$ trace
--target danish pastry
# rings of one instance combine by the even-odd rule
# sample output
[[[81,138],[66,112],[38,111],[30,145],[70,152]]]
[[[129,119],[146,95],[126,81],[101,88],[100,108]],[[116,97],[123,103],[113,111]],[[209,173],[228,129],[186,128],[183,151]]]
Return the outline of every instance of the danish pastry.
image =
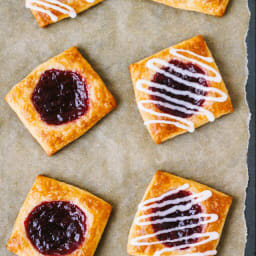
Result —
[[[25,0],[26,8],[29,8],[34,16],[37,22],[40,27],[44,27],[50,24],[55,23],[63,19],[68,17],[75,18],[78,13],[82,12],[99,3],[105,0]]]
[[[76,47],[73,47],[37,67],[36,69],[23,80],[15,86],[12,89],[7,95],[5,99],[16,113],[27,128],[44,149],[48,155],[52,155],[66,145],[82,135],[107,114],[116,106],[115,99],[108,90],[101,79],[79,52]]]
[[[139,206],[130,231],[127,249],[129,254],[135,256],[172,256],[176,255],[193,256],[212,256],[217,254],[216,248],[219,242],[225,220],[232,201],[231,197],[206,186],[193,181],[184,179],[161,171],[158,171],[153,178]]]
[[[213,58],[202,36],[197,36],[191,39],[164,50],[150,57],[129,66],[135,93],[137,104],[145,124],[156,144],[166,140],[189,131],[193,132],[197,127],[213,121],[217,118],[233,111],[232,104],[228,92]]]
[[[19,256],[65,255],[72,256],[80,256],[82,255],[93,256],[111,212],[112,207],[107,203],[99,198],[85,191],[56,180],[42,176],[38,176],[19,213],[11,236],[7,244],[7,249]]]
[[[229,0],[152,0],[172,7],[177,8],[204,13],[217,16],[222,16],[224,15],[229,2]]]

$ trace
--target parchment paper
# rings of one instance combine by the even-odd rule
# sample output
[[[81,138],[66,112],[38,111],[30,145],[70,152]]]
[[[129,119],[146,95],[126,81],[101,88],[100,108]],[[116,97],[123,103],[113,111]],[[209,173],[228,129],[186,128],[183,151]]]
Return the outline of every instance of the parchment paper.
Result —
[[[245,190],[247,185],[247,169],[246,162],[248,135],[248,109],[245,99],[245,83],[247,79],[245,37],[247,31],[249,16],[246,0],[231,0],[227,14],[221,18],[175,9],[147,0],[108,0],[73,19],[68,19],[43,29],[39,28],[29,10],[24,8],[24,1],[10,0],[0,2],[0,132],[0,183],[0,256],[10,256],[5,247],[18,212],[37,175],[43,174],[83,188],[103,198],[113,205],[113,212],[98,249],[95,255],[114,256],[127,255],[126,250],[127,236],[138,204],[149,182],[158,168],[180,176],[196,180],[233,196],[234,201],[226,223],[218,251],[218,256],[234,255],[239,256],[244,255],[246,232],[244,217]],[[128,70],[128,65],[161,50],[201,33],[205,38],[218,64],[231,96],[235,109],[234,113],[219,119],[214,122],[196,130],[195,134],[188,134],[177,137],[161,145],[154,145],[144,125],[137,108]],[[8,106],[3,99],[12,86],[21,80],[35,67],[50,58],[74,45],[78,46],[82,53],[103,79],[118,101],[118,108],[105,118],[85,135],[51,158],[46,155]]]

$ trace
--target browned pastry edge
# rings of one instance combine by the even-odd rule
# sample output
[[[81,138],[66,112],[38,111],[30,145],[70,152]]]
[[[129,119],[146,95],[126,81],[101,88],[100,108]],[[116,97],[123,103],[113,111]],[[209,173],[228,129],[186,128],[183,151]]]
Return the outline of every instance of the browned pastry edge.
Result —
[[[212,15],[218,16],[222,16],[224,15],[229,2],[229,0],[203,0],[205,1],[199,0],[152,0],[156,2],[157,2],[176,8],[199,12]]]

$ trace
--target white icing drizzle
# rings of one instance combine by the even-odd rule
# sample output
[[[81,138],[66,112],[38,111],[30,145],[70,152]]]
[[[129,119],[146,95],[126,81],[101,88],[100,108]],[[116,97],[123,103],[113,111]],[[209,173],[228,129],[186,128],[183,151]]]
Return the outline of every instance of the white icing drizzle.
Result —
[[[160,68],[159,66],[163,67],[167,67],[184,76],[195,78],[201,78],[213,82],[220,83],[222,79],[218,71],[201,61],[191,58],[185,56],[180,53],[186,53],[197,58],[209,63],[214,62],[213,58],[199,55],[191,51],[180,49],[170,48],[170,54],[174,56],[199,65],[200,66],[213,73],[215,75],[207,75],[199,73],[193,73],[178,67],[163,60],[156,58],[151,59],[146,63],[146,67],[171,79],[177,82],[204,92],[210,92],[215,93],[220,96],[213,97],[211,96],[198,95],[192,92],[171,88],[163,84],[156,83],[142,79],[138,80],[136,84],[137,89],[147,94],[159,97],[168,101],[168,103],[155,100],[142,100],[138,102],[139,109],[152,115],[158,117],[164,117],[172,120],[153,119],[145,122],[144,124],[147,125],[157,123],[171,124],[188,131],[193,132],[195,128],[193,122],[188,119],[165,113],[156,112],[150,108],[145,106],[145,104],[157,104],[169,109],[176,110],[188,114],[199,115],[204,114],[211,122],[215,120],[213,113],[203,108],[186,101],[174,98],[157,91],[153,91],[144,87],[152,87],[158,89],[162,89],[173,94],[178,95],[187,96],[196,100],[203,100],[217,102],[225,102],[227,99],[227,95],[219,89],[211,87],[206,87],[198,83],[185,80]]]
[[[162,241],[146,241],[149,239],[154,238],[158,235],[164,234],[179,230],[192,228],[209,223],[212,223],[218,220],[218,215],[214,214],[202,213],[190,216],[169,217],[153,220],[149,220],[150,218],[155,217],[164,217],[176,211],[180,211],[182,212],[187,211],[192,208],[192,206],[208,199],[212,196],[212,192],[208,190],[199,193],[195,193],[184,197],[165,201],[160,203],[161,200],[171,195],[176,194],[180,191],[189,188],[189,184],[185,184],[181,186],[174,190],[169,191],[158,197],[149,199],[141,203],[138,207],[140,211],[146,211],[155,208],[160,208],[172,205],[169,209],[162,211],[160,210],[155,212],[142,215],[135,218],[135,224],[139,226],[145,226],[154,224],[165,223],[195,219],[199,219],[198,223],[185,225],[181,227],[177,227],[158,231],[152,234],[143,235],[132,239],[131,244],[137,246],[145,246],[157,244],[161,244],[171,242],[175,242],[199,238],[204,238],[199,241],[189,245],[196,246],[207,243],[211,241],[219,238],[219,234],[217,232],[213,232],[195,233],[189,236],[179,238],[171,240],[169,239]],[[188,244],[183,244],[185,245],[174,246],[170,248],[165,248],[161,250],[155,252],[154,256],[160,256],[164,253],[186,248],[188,247]],[[213,250],[209,251],[197,253],[191,253],[185,254],[182,256],[209,256],[216,255],[217,251]],[[185,203],[187,204],[180,204]]]
[[[75,10],[70,6],[61,2],[60,0],[26,0],[26,8],[27,8],[41,12],[46,14],[50,17],[52,21],[56,22],[58,20],[57,16],[53,14],[53,12],[49,9],[55,10],[68,15],[72,18],[75,18],[77,15]],[[96,0],[85,0],[87,2],[92,3]]]

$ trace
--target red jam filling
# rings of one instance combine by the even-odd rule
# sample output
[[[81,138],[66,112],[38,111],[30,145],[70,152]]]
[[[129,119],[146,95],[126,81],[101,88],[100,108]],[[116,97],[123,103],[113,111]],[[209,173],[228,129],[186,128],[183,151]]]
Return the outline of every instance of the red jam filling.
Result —
[[[206,96],[207,92],[202,90],[191,87],[177,81],[174,81],[172,78],[168,77],[163,74],[157,72],[154,76],[152,82],[161,84],[174,89],[184,91],[188,91],[198,95]],[[202,106],[205,101],[204,99],[196,99],[192,98],[187,95],[180,95],[174,94],[163,89],[152,87],[148,88],[154,92],[157,92],[169,97],[187,102],[196,106]],[[163,67],[162,70],[171,74],[186,81],[193,82],[201,85],[206,87],[208,86],[207,81],[203,78],[195,78],[185,74],[179,73],[170,67]],[[185,63],[178,60],[172,60],[168,63],[173,65],[178,68],[189,71],[193,73],[205,74],[205,72],[198,66],[192,63]],[[163,112],[176,116],[183,118],[187,118],[192,116],[194,114],[186,113],[182,112],[176,109],[171,109],[159,104],[156,104],[157,108]],[[152,95],[151,96],[152,99],[163,103],[167,103],[172,104],[176,106],[184,106],[181,104],[174,103],[168,100],[158,96]]]
[[[157,235],[157,238],[162,241],[165,246],[170,247],[188,245],[188,247],[184,247],[180,249],[186,249],[192,244],[198,242],[198,238],[186,239],[186,237],[190,236],[197,233],[202,233],[203,229],[203,225],[199,225],[193,228],[186,228]],[[199,218],[191,219],[190,219],[174,221],[175,222],[167,222],[152,224],[153,229],[155,233],[159,231],[163,231],[165,230],[199,223],[199,221],[203,221],[203,218]],[[162,216],[157,216],[151,217],[151,221],[164,219],[165,218],[172,218],[188,216],[192,216],[203,212],[202,207],[198,204],[194,204],[189,210],[183,211],[177,210],[170,214]],[[189,196],[191,193],[187,191],[182,190],[175,194],[166,197],[156,203],[162,203],[168,200],[172,200]],[[175,205],[168,205],[163,207],[157,208],[153,208],[151,212],[155,213],[159,211],[165,211],[175,206]],[[180,238],[184,238],[184,240],[173,242],[163,242],[169,240],[174,240]],[[185,205],[192,202],[188,201],[186,202],[181,202],[177,205]]]
[[[86,215],[79,207],[70,202],[62,201],[54,201],[50,202],[44,202],[33,209],[26,219],[24,223],[27,236],[34,247],[37,250],[44,255],[53,256],[66,255],[71,253],[77,249],[84,241],[87,227],[86,224]]]
[[[70,71],[64,71],[55,69],[51,69],[44,72],[41,76],[32,94],[32,101],[35,108],[40,115],[41,119],[48,124],[53,125],[60,125],[77,119],[81,116],[85,114],[88,109],[88,95],[85,80],[77,73]]]

